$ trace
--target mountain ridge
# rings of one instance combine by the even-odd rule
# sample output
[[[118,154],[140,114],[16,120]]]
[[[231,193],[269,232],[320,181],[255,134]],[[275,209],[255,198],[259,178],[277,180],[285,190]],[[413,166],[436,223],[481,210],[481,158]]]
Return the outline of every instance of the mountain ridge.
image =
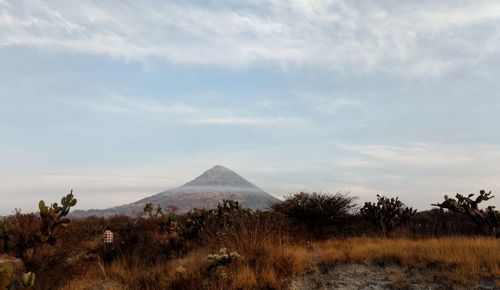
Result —
[[[162,207],[173,206],[177,209],[179,213],[184,213],[194,208],[212,208],[224,199],[231,199],[239,201],[243,206],[248,208],[265,210],[272,203],[279,200],[263,190],[227,167],[216,165],[192,180],[179,187],[168,189],[131,203],[99,210],[73,211],[73,216],[82,217],[93,215],[104,216],[108,216],[116,214],[124,214],[128,215],[141,214],[145,203],[151,203]]]

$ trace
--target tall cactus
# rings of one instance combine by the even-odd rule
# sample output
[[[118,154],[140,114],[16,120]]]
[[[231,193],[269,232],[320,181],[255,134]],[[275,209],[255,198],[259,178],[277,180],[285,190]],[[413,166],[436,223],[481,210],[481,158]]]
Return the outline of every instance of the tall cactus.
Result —
[[[470,194],[466,197],[460,194],[456,194],[456,199],[450,198],[446,195],[444,197],[444,202],[430,205],[439,207],[442,209],[446,209],[452,212],[463,214],[469,216],[476,225],[477,228],[480,233],[485,234],[499,235],[500,221],[500,213],[494,206],[490,206],[483,210],[479,209],[479,204],[483,201],[487,201],[495,197],[491,195],[491,191],[487,192],[481,189],[479,195],[474,199],[472,198],[475,194]]]
[[[407,207],[397,198],[388,198],[384,196],[377,195],[377,203],[366,202],[361,210],[361,214],[366,218],[371,221],[373,225],[379,229],[385,234],[391,232],[416,214],[416,210]]]
[[[40,216],[42,222],[39,235],[39,240],[44,243],[48,243],[52,245],[55,243],[55,238],[53,234],[55,229],[60,226],[65,227],[70,224],[70,219],[65,218],[69,213],[71,207],[75,206],[77,202],[73,195],[72,189],[69,194],[65,196],[61,199],[61,207],[57,202],[52,204],[50,207],[46,206],[44,201],[42,199],[39,203]]]

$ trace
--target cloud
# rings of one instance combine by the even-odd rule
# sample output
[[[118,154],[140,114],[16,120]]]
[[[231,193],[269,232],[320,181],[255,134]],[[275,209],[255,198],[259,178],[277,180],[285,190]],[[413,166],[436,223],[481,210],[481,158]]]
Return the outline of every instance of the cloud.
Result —
[[[338,186],[345,188],[353,185],[368,188],[372,191],[377,191],[382,194],[395,193],[399,194],[410,203],[416,205],[420,208],[429,208],[429,201],[442,198],[443,194],[465,193],[474,192],[483,189],[498,191],[500,187],[497,176],[500,176],[498,165],[500,161],[500,148],[497,144],[463,143],[458,142],[438,143],[427,142],[427,143],[412,143],[392,145],[375,145],[337,144],[337,149],[345,152],[339,160],[335,163],[338,171],[342,173],[339,179]],[[491,205],[500,205],[500,200],[493,200]],[[364,191],[359,194],[366,196]]]
[[[357,146],[353,146],[343,147],[354,151],[374,160],[391,163],[403,164],[407,166],[420,166],[429,167],[444,166],[463,165],[475,160],[474,155],[470,148],[465,148],[455,145],[446,144],[446,146],[434,144],[428,144],[422,143],[420,144],[408,144],[404,146],[371,145]],[[369,165],[374,163],[365,161],[364,162]]]
[[[133,168],[93,168],[65,169],[43,168],[26,172],[20,175],[5,170],[1,170],[2,191],[6,193],[2,198],[5,202],[0,205],[0,214],[7,214],[14,208],[21,208],[25,210],[35,210],[37,201],[41,199],[52,202],[73,189],[78,200],[77,208],[81,209],[110,207],[125,203],[132,202],[170,187],[178,186],[181,179],[178,173],[161,166],[155,167],[137,166]],[[169,178],[161,175],[167,171]]]
[[[169,103],[145,98],[130,98],[118,96],[98,99],[74,99],[62,101],[70,105],[107,113],[120,114],[129,114],[161,121],[178,122],[191,124],[210,125],[236,125],[259,126],[275,127],[292,126],[305,126],[309,121],[301,117],[292,117],[276,115],[263,115],[257,112],[253,112],[251,108],[245,108],[244,112],[240,109],[217,107],[209,107],[193,106],[189,104],[178,102]]]
[[[439,172],[439,175],[430,174],[430,176],[466,176],[466,179],[473,179],[488,180],[488,182],[496,182],[494,176],[500,174],[500,171],[496,165],[500,160],[500,147],[494,144],[469,142],[465,143],[455,142],[440,143],[424,142],[418,143],[409,143],[394,145],[361,145],[340,143],[336,143],[337,148],[346,152],[345,156],[339,160],[338,165],[345,168],[390,171],[396,173],[415,173],[415,175],[427,175],[433,172]]]
[[[350,97],[342,93],[335,93],[330,96],[307,93],[305,94],[301,94],[300,98],[304,105],[312,108],[314,111],[322,113],[331,115],[336,114],[340,111],[348,109],[359,108],[365,105],[363,101],[354,97]]]
[[[79,106],[98,111],[114,113],[122,113],[141,114],[148,115],[156,113],[161,114],[175,114],[173,115],[181,114],[194,114],[199,113],[199,109],[179,102],[169,103],[165,103],[155,100],[144,98],[128,98],[120,96],[112,96],[98,99],[82,98],[75,98],[62,101],[64,102],[73,105]]]
[[[73,3],[62,1],[0,1],[0,46],[24,46],[109,56],[113,58],[152,64],[157,60],[190,65],[214,65],[237,68],[258,65],[271,65],[282,68],[307,67],[346,73],[387,73],[399,76],[437,76],[485,64],[499,53],[500,19],[500,5],[495,1],[485,1],[480,5],[475,1],[440,3],[433,1],[404,2],[382,1],[279,1],[275,0],[261,1],[248,0],[231,3],[224,6],[212,3],[201,4],[193,1],[172,2],[126,1],[80,1]]]
[[[306,121],[302,118],[282,117],[264,117],[258,116],[250,117],[228,116],[222,116],[220,117],[215,117],[199,118],[199,117],[188,120],[188,122],[196,124],[202,124],[225,125],[244,125],[267,126],[271,126],[290,125],[303,123]]]

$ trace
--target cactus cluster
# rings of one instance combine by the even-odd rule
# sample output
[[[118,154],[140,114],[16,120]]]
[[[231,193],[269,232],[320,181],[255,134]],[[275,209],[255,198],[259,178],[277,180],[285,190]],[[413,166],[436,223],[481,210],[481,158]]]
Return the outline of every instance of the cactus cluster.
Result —
[[[233,200],[223,199],[222,203],[218,203],[217,208],[211,210],[210,218],[214,219],[220,227],[224,227],[228,225],[233,219],[234,215],[241,214],[250,214],[252,210],[242,208],[238,201]]]
[[[10,262],[0,264],[0,290],[5,290],[18,289],[17,284],[19,284],[26,288],[30,288],[34,287],[35,281],[35,274],[31,272],[23,273],[19,282],[14,272],[14,267]]]
[[[144,214],[148,216],[150,218],[152,218],[156,216],[154,213],[154,207],[152,203],[149,202],[144,205],[143,210]],[[157,213],[161,211],[159,204],[158,207]]]
[[[73,195],[72,189],[69,194],[65,196],[61,199],[61,206],[57,202],[53,203],[50,207],[45,205],[45,203],[42,199],[39,203],[40,216],[42,222],[38,239],[43,243],[47,243],[53,245],[55,242],[55,238],[53,234],[56,228],[60,226],[65,227],[70,224],[70,219],[65,218],[69,213],[71,207],[75,206],[77,202]]]
[[[218,278],[220,281],[224,281],[229,280],[230,276],[227,271],[230,270],[227,266],[238,261],[242,259],[242,257],[236,251],[230,252],[225,248],[221,248],[218,253],[208,255],[206,258],[208,261],[208,270],[213,276]]]
[[[167,210],[163,210],[159,204],[155,208],[152,203],[146,203],[143,209],[144,214],[146,215],[149,220],[153,220],[157,221],[160,227],[161,231],[169,233],[175,233],[179,231],[179,226],[174,213],[176,209],[169,209],[167,206]]]
[[[225,248],[221,248],[218,253],[208,255],[206,258],[209,260],[209,268],[228,265],[229,264],[240,259],[241,259],[241,257],[236,251],[230,252]]]
[[[182,230],[184,238],[188,239],[192,239],[205,230],[208,224],[220,228],[225,228],[235,220],[237,215],[249,215],[252,211],[249,209],[242,208],[238,201],[223,199],[221,203],[218,203],[217,207],[211,210],[197,209],[193,209],[186,214],[186,219],[183,225]]]
[[[196,208],[189,211],[186,215],[186,219],[183,225],[182,235],[186,240],[191,240],[197,237],[200,233],[204,231],[208,215],[206,210],[201,210]]]
[[[456,199],[450,198],[446,195],[444,197],[444,202],[440,203],[432,204],[432,206],[436,206],[442,209],[446,209],[452,212],[463,214],[469,216],[476,225],[478,231],[484,234],[489,234],[496,235],[500,234],[499,230],[500,226],[500,214],[498,210],[495,210],[495,206],[488,206],[485,210],[479,209],[479,205],[482,201],[486,201],[492,199],[491,192],[487,192],[481,189],[479,194],[474,200],[473,198],[474,194],[470,194],[466,196],[456,193]]]
[[[163,232],[172,233],[177,233],[179,230],[179,226],[177,220],[176,220],[174,215],[170,213],[164,213],[160,218],[160,228]]]
[[[385,234],[389,233],[408,220],[416,214],[416,210],[407,207],[397,198],[388,198],[384,196],[377,195],[377,203],[366,202],[364,206],[360,210],[362,215],[370,221],[376,227]]]

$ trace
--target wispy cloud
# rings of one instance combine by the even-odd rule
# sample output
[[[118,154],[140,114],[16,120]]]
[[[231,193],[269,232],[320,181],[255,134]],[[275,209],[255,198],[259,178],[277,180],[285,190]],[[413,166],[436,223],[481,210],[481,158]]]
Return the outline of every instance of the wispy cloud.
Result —
[[[301,126],[306,125],[309,121],[301,117],[296,117],[277,115],[263,115],[247,107],[243,112],[241,108],[208,107],[196,106],[180,102],[165,102],[144,98],[134,98],[116,96],[112,97],[95,99],[74,99],[63,101],[71,106],[77,106],[101,112],[116,114],[129,114],[162,121],[176,122],[205,125],[235,125],[258,126],[276,127],[291,126]]]
[[[337,148],[350,153],[348,157],[341,159],[339,165],[348,168],[394,168],[395,172],[399,168],[406,168],[405,171],[410,170],[418,171],[425,170],[446,170],[449,172],[457,172],[461,171],[470,173],[471,175],[479,175],[488,171],[487,176],[491,174],[500,174],[500,172],[495,164],[500,161],[500,147],[494,144],[466,142],[468,143],[453,142],[443,143],[422,142],[418,143],[409,143],[394,145],[361,145],[340,143],[336,143]]]
[[[495,144],[467,143],[454,142],[448,143],[431,143],[411,143],[392,145],[369,145],[337,144],[337,148],[349,152],[337,162],[338,169],[344,173],[342,180],[383,192],[391,191],[400,193],[405,197],[417,204],[428,207],[426,201],[442,197],[442,194],[452,194],[458,192],[469,191],[473,192],[480,189],[499,190],[500,184],[495,176],[500,176],[500,171],[497,165],[500,161],[500,147]],[[500,204],[497,200],[492,204]]]
[[[408,144],[396,146],[380,145],[364,145],[360,146],[352,145],[343,145],[342,148],[361,154],[366,157],[379,162],[403,164],[407,166],[425,166],[429,167],[444,166],[462,165],[475,160],[474,156],[476,155],[470,146],[458,146],[455,144],[448,144],[444,145],[438,144],[418,143],[416,144]],[[365,161],[366,165],[371,165],[374,163]]]
[[[119,113],[142,114],[149,116],[156,113],[161,114],[174,114],[172,115],[194,114],[199,113],[199,109],[189,105],[178,102],[166,103],[146,98],[130,98],[119,96],[110,96],[112,97],[92,98],[75,98],[62,101],[71,105],[79,106],[98,111],[114,113]]]
[[[2,183],[2,191],[11,193],[1,197],[5,202],[0,205],[0,213],[4,214],[9,212],[15,207],[27,210],[34,210],[37,199],[49,200],[65,193],[71,189],[74,189],[79,201],[77,207],[81,209],[94,208],[103,208],[137,200],[170,187],[180,186],[183,177],[178,177],[176,172],[163,167],[143,166],[136,166],[132,168],[81,168],[77,170],[71,169],[56,169],[45,166],[42,171],[25,172],[21,175],[3,170],[0,179]]]
[[[439,75],[481,64],[496,56],[500,49],[499,40],[500,5],[495,1],[482,1],[480,6],[474,1],[439,3],[432,1],[403,2],[375,1],[254,1],[248,0],[224,7],[214,4],[201,5],[194,2],[152,2],[112,1],[102,2],[80,1],[71,3],[63,1],[4,1],[0,3],[0,46],[26,46],[93,54],[103,54],[116,58],[145,62],[155,59],[162,59],[170,62],[199,65],[219,65],[233,67],[243,67],[256,64],[270,64],[280,67],[314,67],[341,72],[386,72],[400,76],[426,76]],[[482,28],[482,34],[477,33],[478,26]]]
[[[326,114],[335,114],[342,110],[347,109],[359,108],[365,105],[362,100],[350,97],[343,93],[334,93],[331,95],[323,95],[308,93],[302,94],[299,97],[305,106],[309,107],[318,112]]]

